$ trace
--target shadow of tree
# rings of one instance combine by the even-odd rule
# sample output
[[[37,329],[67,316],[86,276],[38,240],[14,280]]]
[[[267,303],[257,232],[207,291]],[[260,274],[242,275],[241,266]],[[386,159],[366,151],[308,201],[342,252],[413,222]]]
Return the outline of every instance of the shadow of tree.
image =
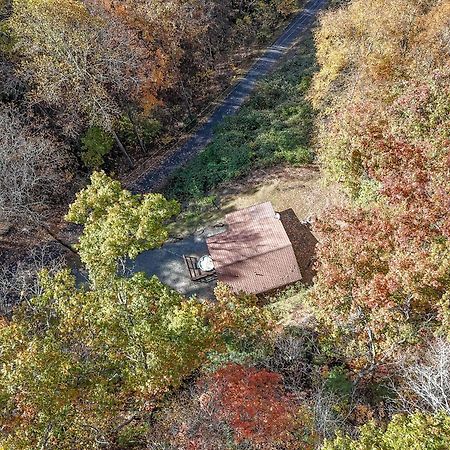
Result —
[[[302,281],[307,285],[312,285],[316,272],[314,269],[314,265],[316,254],[316,246],[318,241],[311,231],[309,224],[302,223],[298,218],[292,208],[287,209],[287,210],[280,212],[281,220],[292,244],[297,261],[299,265],[302,276]]]

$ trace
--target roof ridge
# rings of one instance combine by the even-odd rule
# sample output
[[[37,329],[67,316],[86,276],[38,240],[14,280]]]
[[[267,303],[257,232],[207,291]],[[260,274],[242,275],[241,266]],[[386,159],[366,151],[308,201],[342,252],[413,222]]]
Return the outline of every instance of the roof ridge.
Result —
[[[221,268],[231,266],[240,262],[249,260],[263,256],[277,251],[283,250],[291,246],[293,250],[293,246],[291,242],[289,242],[289,244],[268,250],[262,253],[257,254],[249,257],[244,257],[240,259],[233,261],[229,263],[225,264],[222,265]]]

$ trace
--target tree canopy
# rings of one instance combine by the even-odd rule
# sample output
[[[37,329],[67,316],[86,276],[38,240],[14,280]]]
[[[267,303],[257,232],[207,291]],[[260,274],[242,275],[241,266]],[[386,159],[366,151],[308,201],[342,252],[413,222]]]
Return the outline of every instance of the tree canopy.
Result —
[[[91,183],[77,194],[76,200],[72,204],[66,217],[68,221],[84,225],[84,231],[77,246],[82,261],[86,266],[92,281],[96,283],[104,282],[116,274],[118,262],[122,257],[134,258],[143,251],[160,246],[165,242],[168,236],[165,224],[170,218],[179,212],[179,204],[175,201],[168,201],[160,194],[133,195],[130,191],[122,189],[120,182],[113,180],[103,172],[94,172],[91,177]]]
[[[163,285],[155,278],[149,279],[143,274],[137,274],[129,278],[113,278],[108,284],[93,290],[77,287],[74,278],[66,269],[51,276],[44,271],[41,275],[42,294],[17,309],[11,321],[3,320],[0,330],[0,395],[3,429],[0,444],[9,449],[47,448],[74,449],[114,447],[131,439],[144,439],[150,416],[165,393],[180,386],[181,382],[202,364],[207,362],[209,352],[225,352],[234,335],[237,339],[258,333],[262,336],[268,330],[270,316],[258,308],[251,297],[224,297],[216,303],[188,300]]]
[[[356,367],[372,367],[390,360],[403,344],[417,344],[423,337],[433,333],[448,333],[448,312],[450,229],[447,201],[450,197],[449,146],[450,114],[448,56],[441,52],[445,44],[447,2],[396,1],[386,8],[383,1],[363,2],[356,0],[348,5],[325,15],[316,37],[321,68],[314,80],[312,94],[321,109],[318,125],[318,153],[329,178],[341,181],[354,199],[352,208],[332,212],[318,225],[324,237],[319,247],[317,283],[314,290],[314,298],[332,339],[341,343],[345,353]]]
[[[417,413],[409,416],[403,415],[396,415],[384,430],[374,423],[369,423],[361,428],[359,438],[355,439],[341,435],[331,442],[326,442],[321,450],[402,450],[407,448],[413,450],[443,450],[448,448],[450,444],[450,417],[444,414],[428,415],[421,413]]]

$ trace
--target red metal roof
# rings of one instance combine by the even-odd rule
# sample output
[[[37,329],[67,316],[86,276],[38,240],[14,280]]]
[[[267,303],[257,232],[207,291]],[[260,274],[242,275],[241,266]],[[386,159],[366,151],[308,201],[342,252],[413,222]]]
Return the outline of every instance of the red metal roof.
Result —
[[[276,218],[274,209],[270,202],[266,202],[226,215],[228,230],[207,239],[208,249],[213,260],[219,281],[229,284],[235,292],[241,291],[258,294],[272,290],[300,280],[301,274],[292,245],[281,221]]]

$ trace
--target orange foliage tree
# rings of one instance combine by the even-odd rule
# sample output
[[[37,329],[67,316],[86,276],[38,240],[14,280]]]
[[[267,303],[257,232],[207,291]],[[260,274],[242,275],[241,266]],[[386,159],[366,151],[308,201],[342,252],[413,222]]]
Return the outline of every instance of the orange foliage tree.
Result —
[[[230,364],[216,371],[209,381],[211,387],[207,395],[211,396],[211,401],[217,402],[217,419],[226,421],[234,431],[235,441],[240,442],[246,440],[259,444],[265,444],[269,445],[278,442],[288,441],[291,433],[294,428],[294,421],[296,410],[294,398],[286,393],[283,388],[281,375],[263,369],[249,368],[234,364]]]
[[[349,168],[367,179],[374,187],[369,200],[362,197],[360,185],[359,207],[333,212],[318,225],[323,235],[318,254],[318,276],[313,297],[334,343],[341,343],[347,354],[357,366],[373,366],[377,363],[388,360],[398,351],[400,343],[417,343],[422,335],[440,328],[444,333],[448,325],[448,295],[450,283],[450,221],[448,211],[450,195],[450,142],[448,134],[450,109],[445,100],[449,95],[449,75],[437,72],[426,82],[413,84],[387,111],[377,110],[381,113],[373,117],[374,105],[367,102],[352,107],[353,119],[347,118],[346,131],[353,139],[354,149],[345,162]]]
[[[230,448],[246,448],[254,450],[285,449],[313,449],[316,436],[312,435],[311,418],[305,407],[300,403],[295,395],[286,391],[280,374],[264,369],[248,367],[234,363],[230,363],[209,374],[201,377],[190,391],[183,393],[169,403],[159,416],[151,438],[152,442],[162,447],[179,448],[191,450],[210,450]]]

